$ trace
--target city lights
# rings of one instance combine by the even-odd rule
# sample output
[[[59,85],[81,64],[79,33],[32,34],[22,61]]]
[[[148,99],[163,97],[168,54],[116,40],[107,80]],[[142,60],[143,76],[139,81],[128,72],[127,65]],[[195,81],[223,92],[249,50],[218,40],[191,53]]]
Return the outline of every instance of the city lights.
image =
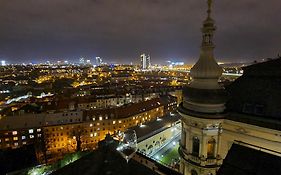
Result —
[[[58,1],[8,1],[0,5],[1,28],[0,54],[0,174],[57,175],[119,174],[164,175],[197,175],[264,174],[280,175],[281,149],[281,83],[280,19],[281,1],[271,0],[262,2],[206,0],[202,1],[129,1],[93,0],[80,3],[74,0]]]

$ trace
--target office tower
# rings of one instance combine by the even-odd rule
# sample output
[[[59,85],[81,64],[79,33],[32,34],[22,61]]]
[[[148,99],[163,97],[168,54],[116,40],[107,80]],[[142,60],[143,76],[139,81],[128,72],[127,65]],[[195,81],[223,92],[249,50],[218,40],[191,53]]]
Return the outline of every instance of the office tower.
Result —
[[[1,61],[1,66],[6,66],[6,61],[4,60]]]
[[[103,61],[101,57],[96,57],[96,65],[98,66],[102,65]]]
[[[150,55],[147,55],[143,53],[143,54],[140,55],[141,59],[141,68],[144,69],[149,69],[151,65]]]

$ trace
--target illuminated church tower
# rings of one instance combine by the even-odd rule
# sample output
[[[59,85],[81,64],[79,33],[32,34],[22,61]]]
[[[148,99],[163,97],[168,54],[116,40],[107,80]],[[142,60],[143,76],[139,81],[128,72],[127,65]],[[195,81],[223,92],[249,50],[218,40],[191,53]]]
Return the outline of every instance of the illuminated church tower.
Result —
[[[202,35],[202,41],[200,55],[199,59],[190,72],[192,79],[191,83],[184,88],[184,99],[178,110],[182,117],[182,134],[179,152],[181,156],[181,170],[184,175],[214,175],[222,162],[219,149],[221,140],[221,134],[222,130],[221,125],[223,117],[223,113],[225,108],[225,90],[218,84],[218,80],[222,74],[222,68],[217,63],[214,57],[213,51],[215,47],[213,41],[214,32],[216,29],[214,21],[211,17],[211,12],[212,0],[208,0],[207,19],[203,22]]]

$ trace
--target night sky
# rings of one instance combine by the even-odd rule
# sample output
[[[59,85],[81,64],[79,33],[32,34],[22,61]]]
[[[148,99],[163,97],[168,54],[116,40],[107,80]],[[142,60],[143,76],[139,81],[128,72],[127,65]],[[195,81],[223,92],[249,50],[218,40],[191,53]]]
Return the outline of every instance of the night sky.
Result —
[[[207,5],[205,0],[0,0],[0,60],[4,59],[9,62],[36,62],[61,59],[76,60],[80,57],[91,58],[98,56],[103,57],[106,62],[125,63],[138,63],[140,53],[145,52],[151,55],[152,63],[164,63],[168,60],[181,61],[192,63],[198,58],[201,39],[200,29],[206,16]],[[215,36],[216,49],[215,54],[218,61],[235,62],[259,60],[263,58],[276,57],[281,51],[281,0],[268,0],[264,1],[250,0],[216,0],[214,4],[213,17],[216,21],[217,30]]]

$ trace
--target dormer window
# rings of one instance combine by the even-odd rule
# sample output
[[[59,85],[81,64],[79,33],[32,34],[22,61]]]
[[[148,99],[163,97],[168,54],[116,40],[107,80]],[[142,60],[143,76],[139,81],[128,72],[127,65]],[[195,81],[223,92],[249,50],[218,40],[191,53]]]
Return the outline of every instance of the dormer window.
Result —
[[[254,112],[254,105],[249,103],[245,103],[243,106],[243,112],[246,113],[250,114]]]
[[[265,106],[263,105],[257,105],[256,104],[254,113],[257,115],[263,115],[265,112]]]

